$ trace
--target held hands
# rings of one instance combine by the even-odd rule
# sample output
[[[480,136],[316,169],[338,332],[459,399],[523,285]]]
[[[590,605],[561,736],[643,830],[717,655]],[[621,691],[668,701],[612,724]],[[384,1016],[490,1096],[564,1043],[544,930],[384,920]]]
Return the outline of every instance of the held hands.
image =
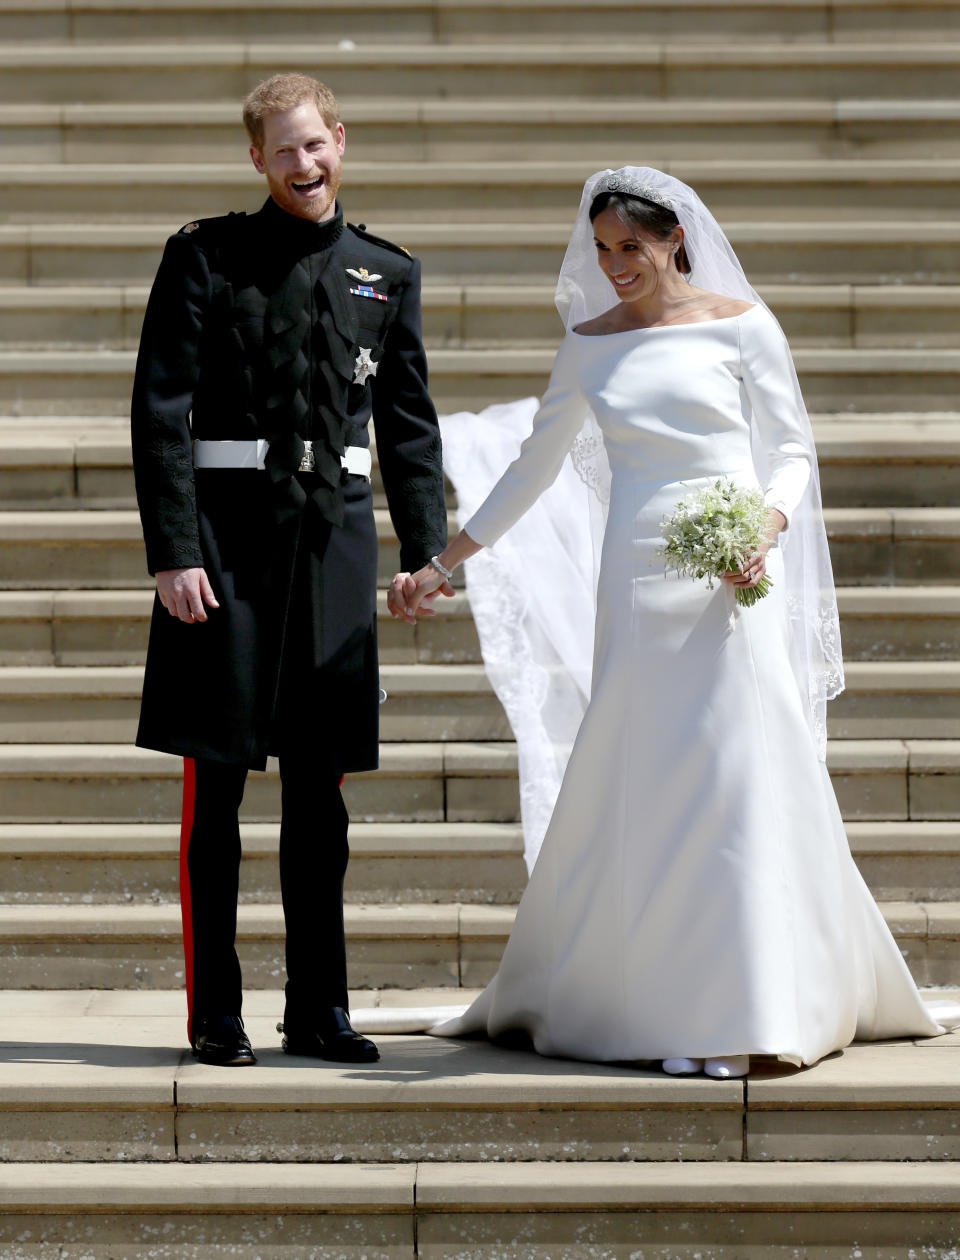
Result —
[[[423,617],[435,615],[434,601],[438,593],[451,598],[455,592],[449,581],[433,563],[429,562],[415,573],[399,573],[395,575],[388,592],[388,608],[393,618],[399,618],[410,624],[416,624],[418,611]],[[451,571],[482,549],[474,540],[462,529],[453,541],[433,558],[447,571]]]
[[[432,564],[428,564],[414,574],[399,573],[392,579],[387,598],[388,608],[392,617],[401,619],[410,624],[416,624],[418,612],[421,616],[434,616],[436,611],[433,605],[437,595],[441,593],[449,598],[455,594],[454,589]]]
[[[766,542],[760,546],[756,552],[747,559],[740,571],[727,571],[723,579],[735,587],[755,587],[766,572],[765,555],[787,523],[786,518],[778,509],[771,508],[768,515],[769,525]]]
[[[203,567],[189,567],[160,571],[156,575],[156,588],[161,602],[170,615],[188,624],[208,621],[205,605],[215,610],[219,605]]]

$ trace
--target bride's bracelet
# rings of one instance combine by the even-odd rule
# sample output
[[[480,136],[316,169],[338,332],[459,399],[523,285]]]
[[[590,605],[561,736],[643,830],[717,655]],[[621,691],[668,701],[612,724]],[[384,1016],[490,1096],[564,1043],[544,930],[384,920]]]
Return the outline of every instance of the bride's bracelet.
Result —
[[[439,560],[437,556],[432,556],[429,563],[437,570],[446,581],[451,582],[453,578],[453,571],[448,568]]]

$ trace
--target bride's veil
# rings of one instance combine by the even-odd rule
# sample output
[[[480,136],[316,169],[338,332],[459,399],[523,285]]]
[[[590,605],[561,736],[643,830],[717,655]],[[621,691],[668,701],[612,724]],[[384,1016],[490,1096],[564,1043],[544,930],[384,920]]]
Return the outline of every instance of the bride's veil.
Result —
[[[531,868],[553,807],[567,755],[587,701],[592,650],[593,593],[611,474],[599,427],[589,411],[557,483],[495,547],[467,563],[468,588],[487,668],[517,738],[526,860]],[[567,329],[600,314],[614,304],[611,287],[597,263],[589,210],[597,191],[650,189],[669,201],[684,231],[684,245],[691,268],[690,282],[700,288],[767,306],[748,280],[723,230],[692,188],[653,167],[626,167],[598,172],[587,179],[558,280],[555,302]],[[826,703],[844,687],[837,605],[823,516],[812,429],[791,360],[792,382],[813,470],[805,493],[780,541],[784,564],[792,665],[807,718],[821,758],[826,756]],[[535,406],[527,401],[488,409],[480,417],[464,414],[443,419],[444,460],[458,493],[460,520],[466,521],[515,455],[530,428]],[[767,474],[765,451],[754,441],[754,461],[762,484]],[[575,489],[578,476],[588,493]]]

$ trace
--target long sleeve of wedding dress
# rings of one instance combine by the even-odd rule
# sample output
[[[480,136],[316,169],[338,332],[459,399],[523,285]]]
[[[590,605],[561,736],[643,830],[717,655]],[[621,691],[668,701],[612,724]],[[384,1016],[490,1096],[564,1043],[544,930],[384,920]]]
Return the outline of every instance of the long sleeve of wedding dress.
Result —
[[[789,521],[806,488],[812,471],[803,428],[800,422],[789,359],[790,351],[781,331],[773,319],[766,317],[736,324],[740,354],[740,371],[745,400],[744,412],[751,416],[755,434],[754,447],[757,462],[765,464],[765,500],[769,506],[779,509]]]

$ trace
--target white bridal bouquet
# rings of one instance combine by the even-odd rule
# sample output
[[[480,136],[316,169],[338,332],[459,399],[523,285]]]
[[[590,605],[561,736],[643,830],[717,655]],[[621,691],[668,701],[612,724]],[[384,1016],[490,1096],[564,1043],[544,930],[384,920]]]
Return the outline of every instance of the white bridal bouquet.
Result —
[[[674,568],[682,575],[708,579],[708,585],[712,590],[714,579],[729,571],[737,571],[767,538],[768,510],[761,490],[739,488],[729,477],[722,477],[679,501],[672,515],[664,516],[661,521],[661,532],[665,541],[656,554],[665,558],[665,569]],[[773,584],[765,574],[754,587],[735,587],[735,598],[741,606],[750,606],[769,592]]]

